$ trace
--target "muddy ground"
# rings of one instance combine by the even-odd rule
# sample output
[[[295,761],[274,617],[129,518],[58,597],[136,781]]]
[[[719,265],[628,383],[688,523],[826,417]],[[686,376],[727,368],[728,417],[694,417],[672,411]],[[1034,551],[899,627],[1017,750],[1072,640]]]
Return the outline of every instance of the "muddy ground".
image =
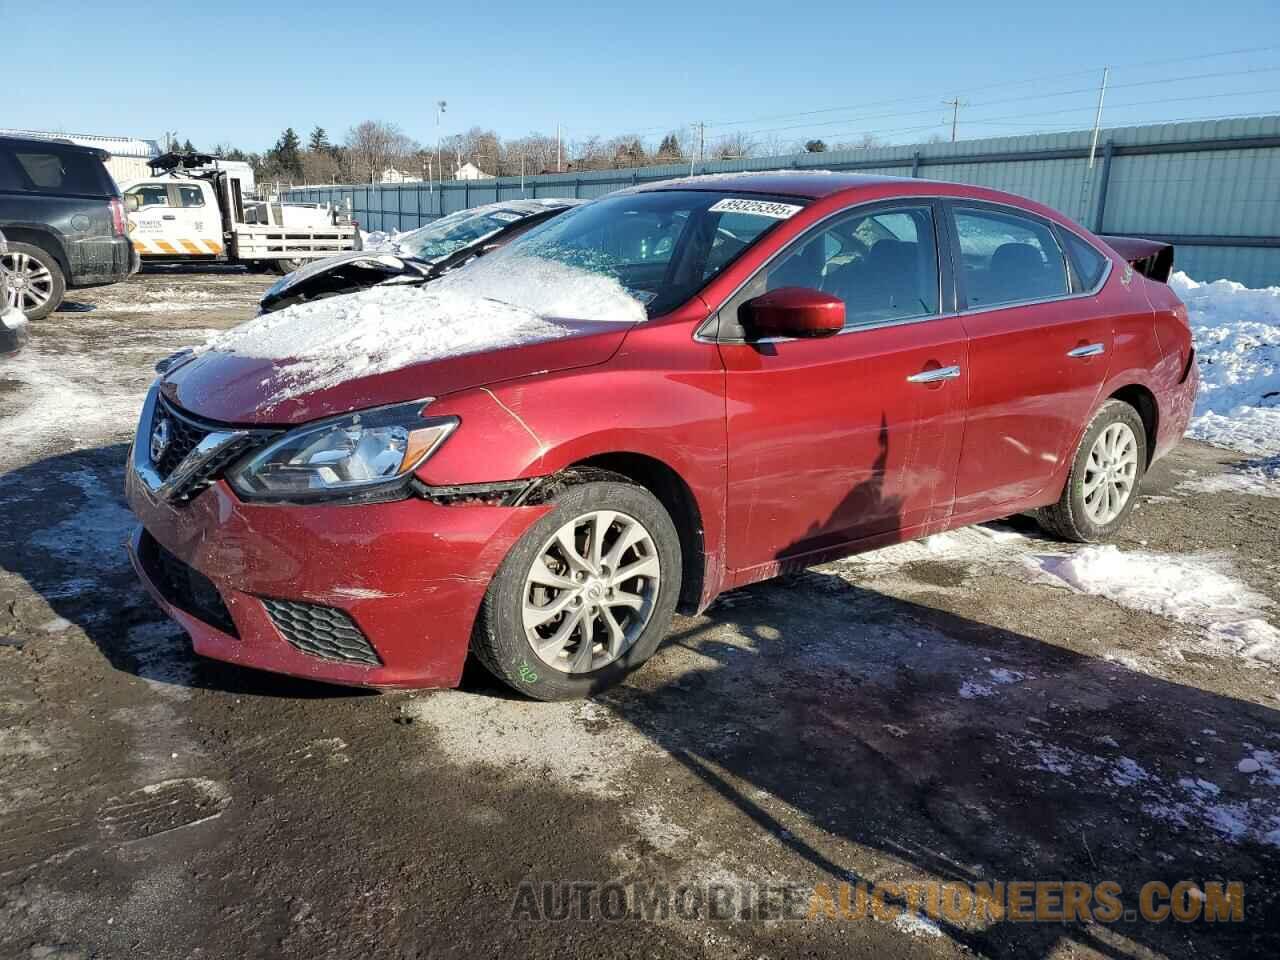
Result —
[[[1280,943],[1274,881],[1280,874],[1280,691],[1275,664],[1222,629],[1244,610],[1280,623],[1280,498],[1204,489],[1242,469],[1235,454],[1187,442],[1148,475],[1139,508],[1116,546],[1152,565],[1176,561],[1235,580],[1240,595],[1223,610],[1149,612],[1131,597],[1080,593],[1053,575],[1077,550],[1046,539],[1023,517],[818,568],[724,596],[701,617],[679,619],[661,652],[623,687],[587,703],[543,704],[518,700],[471,670],[462,690],[374,696],[201,661],[135,582],[121,545],[131,521],[120,497],[126,448],[154,359],[249,316],[269,276],[168,272],[73,296],[64,311],[37,325],[25,356],[0,364],[0,958],[445,957],[1271,957]],[[1034,880],[1118,881],[1128,908],[1145,881],[1245,882],[1243,923],[1024,923],[1006,919],[803,919],[815,884]],[[522,881],[721,884],[732,890],[799,890],[799,919],[676,917],[610,922],[511,915]]]

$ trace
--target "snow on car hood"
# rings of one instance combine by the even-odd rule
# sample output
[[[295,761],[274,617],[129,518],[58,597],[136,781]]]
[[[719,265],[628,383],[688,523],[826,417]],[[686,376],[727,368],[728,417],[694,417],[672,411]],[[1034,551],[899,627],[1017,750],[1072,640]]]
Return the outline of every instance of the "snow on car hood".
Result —
[[[213,338],[165,376],[163,390],[172,401],[196,414],[224,422],[291,423],[373,405],[436,395],[533,373],[603,362],[617,349],[630,326],[645,319],[645,309],[614,280],[535,257],[477,262],[426,287],[388,286],[302,304],[262,316]]]

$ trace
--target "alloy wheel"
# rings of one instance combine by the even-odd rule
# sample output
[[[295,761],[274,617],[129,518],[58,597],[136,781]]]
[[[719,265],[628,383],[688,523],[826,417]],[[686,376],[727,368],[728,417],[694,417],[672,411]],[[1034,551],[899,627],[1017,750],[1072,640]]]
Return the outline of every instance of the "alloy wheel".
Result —
[[[1138,442],[1131,427],[1123,422],[1113,422],[1098,435],[1090,451],[1085,469],[1083,496],[1086,513],[1095,524],[1104,525],[1111,522],[1122,512],[1132,495],[1138,468]]]
[[[582,515],[562,525],[543,545],[526,576],[522,598],[522,619],[527,638],[536,655],[545,663],[565,673],[584,673],[602,668],[618,659],[636,642],[650,619],[658,594],[662,566],[651,533],[635,518],[615,511],[597,510]]]
[[[51,271],[36,259],[25,253],[11,252],[0,258],[0,289],[5,307],[14,307],[26,313],[32,312],[46,305],[53,295],[54,281]]]

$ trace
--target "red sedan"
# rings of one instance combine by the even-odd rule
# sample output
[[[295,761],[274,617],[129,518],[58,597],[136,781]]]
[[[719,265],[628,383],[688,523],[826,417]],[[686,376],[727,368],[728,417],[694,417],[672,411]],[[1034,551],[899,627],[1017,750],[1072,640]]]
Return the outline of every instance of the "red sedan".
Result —
[[[358,293],[264,317],[171,364],[146,399],[128,473],[128,498],[141,523],[131,546],[136,570],[206,656],[305,677],[387,688],[456,685],[469,651],[505,682],[536,698],[581,697],[616,682],[654,653],[677,610],[700,611],[722,592],[831,558],[1034,509],[1050,532],[1079,542],[1108,538],[1127,518],[1144,471],[1182,437],[1198,378],[1185,309],[1165,284],[1170,251],[1117,239],[1116,249],[1051,209],[994,190],[909,179],[786,173],[697,178],[622,191],[566,213],[434,286],[370,307]]]

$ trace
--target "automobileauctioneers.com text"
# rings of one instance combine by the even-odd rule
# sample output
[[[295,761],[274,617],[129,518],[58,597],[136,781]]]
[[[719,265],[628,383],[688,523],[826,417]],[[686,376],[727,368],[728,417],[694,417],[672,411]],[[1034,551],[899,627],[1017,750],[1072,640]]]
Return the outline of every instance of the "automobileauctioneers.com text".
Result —
[[[990,922],[1114,923],[1119,921],[1236,923],[1244,920],[1244,889],[1242,881],[1151,881],[1127,892],[1119,882],[1053,881],[874,883],[856,882],[763,885],[745,884],[670,884],[662,882],[521,882],[512,904],[511,919],[538,921],[628,920],[751,921],[890,921],[909,914],[957,925]]]

